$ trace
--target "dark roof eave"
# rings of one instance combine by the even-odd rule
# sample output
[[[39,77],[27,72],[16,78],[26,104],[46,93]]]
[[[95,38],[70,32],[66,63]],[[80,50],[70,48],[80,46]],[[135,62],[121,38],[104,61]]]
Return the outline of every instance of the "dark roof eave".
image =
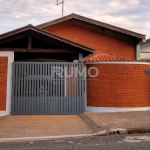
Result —
[[[62,22],[68,21],[69,20],[74,19],[84,22],[89,23],[89,24],[101,27],[103,27],[112,31],[118,32],[119,33],[126,34],[126,35],[135,37],[139,39],[145,39],[145,35],[140,34],[129,30],[118,27],[108,24],[95,20],[88,18],[75,14],[71,14],[71,15],[66,16],[62,18],[61,18],[48,22],[38,25],[36,27],[44,29],[45,28],[49,26],[50,26],[61,23]]]
[[[18,34],[24,31],[31,30],[32,30],[47,36],[60,41],[67,44],[71,45],[81,50],[82,51],[86,51],[90,53],[96,52],[95,51],[95,50],[80,44],[74,42],[58,36],[42,29],[40,29],[30,24],[29,25],[16,29],[0,35],[0,40],[8,37],[11,36]]]

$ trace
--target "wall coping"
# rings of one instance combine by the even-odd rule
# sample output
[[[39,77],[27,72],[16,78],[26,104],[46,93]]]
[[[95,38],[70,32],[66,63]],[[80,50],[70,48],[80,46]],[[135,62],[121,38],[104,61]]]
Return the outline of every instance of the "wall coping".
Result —
[[[143,64],[147,65],[150,65],[150,62],[139,62],[125,61],[126,62],[122,61],[117,62],[119,61],[98,61],[96,62],[85,62],[85,64],[125,64],[136,65],[140,65],[138,64],[145,65]]]
[[[87,106],[85,109],[86,112],[98,112],[96,113],[101,112],[107,112],[105,113],[112,112],[126,112],[141,111],[150,111],[150,107],[144,107],[130,108],[122,108],[108,107],[93,107]]]

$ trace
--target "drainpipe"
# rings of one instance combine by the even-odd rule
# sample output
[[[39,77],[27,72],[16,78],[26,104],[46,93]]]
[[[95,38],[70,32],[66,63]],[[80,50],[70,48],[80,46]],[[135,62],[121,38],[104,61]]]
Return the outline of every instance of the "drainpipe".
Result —
[[[136,60],[140,60],[140,48],[141,42],[137,44],[136,47]]]

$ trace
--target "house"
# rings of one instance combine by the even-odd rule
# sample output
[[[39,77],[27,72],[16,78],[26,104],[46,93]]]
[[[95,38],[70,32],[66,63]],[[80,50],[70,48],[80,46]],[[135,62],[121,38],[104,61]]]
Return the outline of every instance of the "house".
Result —
[[[144,60],[150,60],[150,39],[147,39],[145,42],[141,43],[141,53],[140,51],[141,59]]]
[[[85,112],[83,111],[98,112],[112,112],[146,110],[150,110],[150,98],[149,94],[150,90],[149,81],[150,80],[149,76],[145,74],[145,70],[149,68],[149,62],[140,62],[140,45],[146,37],[144,35],[137,33],[101,22],[75,14],[72,14],[37,26],[29,25],[0,35],[0,115],[16,114],[77,114]]]

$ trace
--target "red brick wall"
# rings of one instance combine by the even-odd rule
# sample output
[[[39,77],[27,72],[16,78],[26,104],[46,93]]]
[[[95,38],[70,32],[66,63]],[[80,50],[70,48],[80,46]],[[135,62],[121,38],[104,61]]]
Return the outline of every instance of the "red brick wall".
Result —
[[[49,31],[57,35],[73,41],[84,45],[92,48],[96,50],[97,52],[105,54],[115,55],[121,57],[122,57],[125,59],[131,60],[135,60],[136,58],[135,44],[132,43],[128,41],[105,34],[91,29],[87,28],[71,23],[68,23],[61,26],[55,27],[51,29],[49,29]]]
[[[6,110],[6,95],[7,81],[7,72],[8,58],[6,57],[0,57],[0,110]]]
[[[88,68],[92,66],[97,67],[99,70],[99,75],[95,78],[90,78],[88,75],[87,80],[87,104],[88,106],[99,107],[130,107],[150,107],[150,76],[146,75],[145,74],[145,70],[149,68],[149,66],[144,64],[140,65],[136,65],[118,64],[95,64],[91,65],[87,65]],[[93,69],[91,72],[93,75],[95,72]]]

